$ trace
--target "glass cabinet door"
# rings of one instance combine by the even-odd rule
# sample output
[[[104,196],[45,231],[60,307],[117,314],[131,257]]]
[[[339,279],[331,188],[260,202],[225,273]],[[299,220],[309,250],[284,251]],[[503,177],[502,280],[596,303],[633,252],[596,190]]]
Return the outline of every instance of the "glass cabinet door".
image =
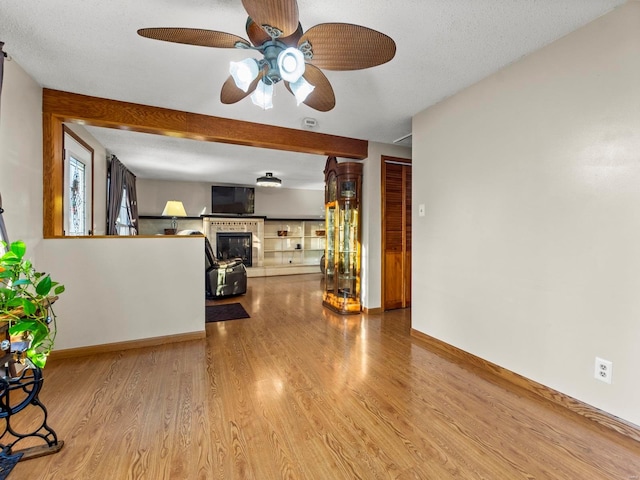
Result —
[[[339,254],[338,265],[338,294],[343,297],[354,297],[358,292],[357,278],[359,271],[359,246],[357,240],[358,210],[352,208],[347,204],[344,208],[340,210],[339,230],[338,249]]]
[[[325,193],[327,238],[325,255],[326,259],[325,282],[323,301],[324,305],[339,313],[359,313],[361,309],[360,298],[360,259],[361,255],[359,202],[362,168],[361,163],[349,162],[338,164],[335,158],[330,157],[325,168]]]
[[[325,292],[334,292],[334,282],[336,269],[335,267],[336,263],[335,248],[336,243],[335,232],[335,202],[327,204],[325,216],[326,226],[325,268]]]

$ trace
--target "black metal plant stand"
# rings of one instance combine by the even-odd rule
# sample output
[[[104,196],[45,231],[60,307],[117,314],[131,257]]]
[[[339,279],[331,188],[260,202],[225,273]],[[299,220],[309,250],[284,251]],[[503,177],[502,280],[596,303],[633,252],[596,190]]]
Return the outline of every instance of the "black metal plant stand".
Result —
[[[25,367],[16,377],[10,374],[0,378],[0,451],[0,458],[21,455],[22,459],[34,458],[58,452],[63,446],[64,442],[58,440],[57,434],[47,423],[48,411],[39,399],[39,394],[43,383],[42,370],[27,359]],[[28,417],[29,425],[27,432],[15,425],[16,421],[22,417]],[[24,422],[26,418],[22,418],[20,423]]]

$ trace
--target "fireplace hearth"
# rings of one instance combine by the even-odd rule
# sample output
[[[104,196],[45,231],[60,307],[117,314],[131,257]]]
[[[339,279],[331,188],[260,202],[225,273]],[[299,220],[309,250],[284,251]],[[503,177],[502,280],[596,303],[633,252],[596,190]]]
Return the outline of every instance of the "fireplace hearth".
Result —
[[[218,259],[225,260],[235,258],[241,258],[245,266],[250,267],[252,266],[252,233],[248,232],[216,232],[216,254]]]

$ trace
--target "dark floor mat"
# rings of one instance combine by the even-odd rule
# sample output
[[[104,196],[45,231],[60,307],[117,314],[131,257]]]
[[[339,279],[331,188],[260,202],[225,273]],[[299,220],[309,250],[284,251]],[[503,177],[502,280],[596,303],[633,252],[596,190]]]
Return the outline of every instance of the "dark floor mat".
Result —
[[[228,303],[230,304],[212,305],[206,306],[206,323],[247,318],[250,318],[250,316],[240,303]]]

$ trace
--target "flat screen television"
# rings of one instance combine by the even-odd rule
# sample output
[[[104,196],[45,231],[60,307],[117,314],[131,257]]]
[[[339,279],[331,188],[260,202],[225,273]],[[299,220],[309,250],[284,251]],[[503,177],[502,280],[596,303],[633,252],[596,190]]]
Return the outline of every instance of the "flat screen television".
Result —
[[[251,187],[219,186],[212,186],[212,213],[237,214],[254,214],[255,189]]]

